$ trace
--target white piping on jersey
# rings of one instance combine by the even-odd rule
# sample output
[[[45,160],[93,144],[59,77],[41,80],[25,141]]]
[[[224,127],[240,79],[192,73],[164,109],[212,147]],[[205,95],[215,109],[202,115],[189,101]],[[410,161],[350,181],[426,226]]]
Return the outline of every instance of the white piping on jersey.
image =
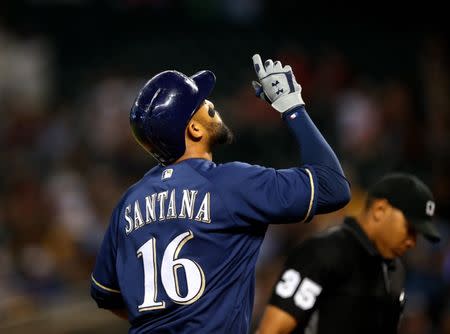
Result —
[[[309,176],[311,188],[311,195],[310,199],[309,206],[307,213],[305,217],[301,222],[301,223],[305,222],[308,218],[311,212],[313,204],[314,196],[315,192],[315,188],[311,171],[309,169],[305,168],[305,170]]]
[[[92,274],[91,277],[91,278],[94,283],[101,288],[107,291],[117,293],[122,293],[118,290],[112,289],[105,286],[101,284],[97,281],[96,280],[93,276]]]

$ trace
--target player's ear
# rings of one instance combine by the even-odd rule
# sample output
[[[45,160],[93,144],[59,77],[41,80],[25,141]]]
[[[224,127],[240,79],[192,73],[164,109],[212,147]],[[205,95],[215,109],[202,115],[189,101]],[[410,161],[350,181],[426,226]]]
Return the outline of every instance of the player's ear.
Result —
[[[204,130],[202,125],[197,121],[194,118],[190,120],[187,127],[187,135],[189,139],[196,142],[200,141],[203,136],[203,132]]]

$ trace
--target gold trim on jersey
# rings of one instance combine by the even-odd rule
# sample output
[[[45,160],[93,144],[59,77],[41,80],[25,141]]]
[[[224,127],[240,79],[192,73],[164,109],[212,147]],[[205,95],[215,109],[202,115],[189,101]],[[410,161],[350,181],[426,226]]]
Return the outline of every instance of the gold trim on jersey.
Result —
[[[307,213],[305,217],[301,222],[301,223],[305,222],[308,218],[311,212],[313,204],[315,192],[315,188],[312,174],[310,170],[306,168],[305,169],[305,170],[308,174],[310,180],[311,188],[311,195],[308,209]]]
[[[93,276],[92,274],[91,277],[91,278],[94,283],[101,288],[107,291],[117,293],[122,293],[118,290],[112,289],[105,286],[101,284],[97,281],[96,280]]]

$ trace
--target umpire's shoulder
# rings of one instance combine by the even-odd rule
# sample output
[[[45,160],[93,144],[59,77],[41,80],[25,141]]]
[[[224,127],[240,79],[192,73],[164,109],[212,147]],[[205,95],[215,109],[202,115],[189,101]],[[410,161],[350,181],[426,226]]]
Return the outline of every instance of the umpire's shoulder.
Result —
[[[320,245],[323,247],[333,247],[340,244],[344,243],[348,237],[346,232],[344,228],[343,229],[343,224],[339,224],[334,226],[329,227],[319,232],[317,232],[300,244],[299,246],[312,244],[316,245]]]
[[[341,224],[334,226],[326,229],[311,236],[300,243],[297,246],[291,253],[295,257],[305,257],[311,259],[320,259],[327,262],[334,263],[346,257],[348,241],[348,235]]]

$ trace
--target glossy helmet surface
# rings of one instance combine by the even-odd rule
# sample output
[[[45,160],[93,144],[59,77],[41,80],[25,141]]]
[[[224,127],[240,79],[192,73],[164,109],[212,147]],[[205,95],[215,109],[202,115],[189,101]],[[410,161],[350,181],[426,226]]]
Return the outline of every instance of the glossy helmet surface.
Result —
[[[190,119],[202,103],[210,94],[214,87],[216,79],[214,73],[207,70],[201,71],[189,77],[180,72],[173,70],[168,70],[160,73],[151,78],[140,90],[134,102],[130,112],[130,123],[133,134],[139,144],[163,165],[167,165],[172,163],[182,156],[185,151],[185,129]]]

